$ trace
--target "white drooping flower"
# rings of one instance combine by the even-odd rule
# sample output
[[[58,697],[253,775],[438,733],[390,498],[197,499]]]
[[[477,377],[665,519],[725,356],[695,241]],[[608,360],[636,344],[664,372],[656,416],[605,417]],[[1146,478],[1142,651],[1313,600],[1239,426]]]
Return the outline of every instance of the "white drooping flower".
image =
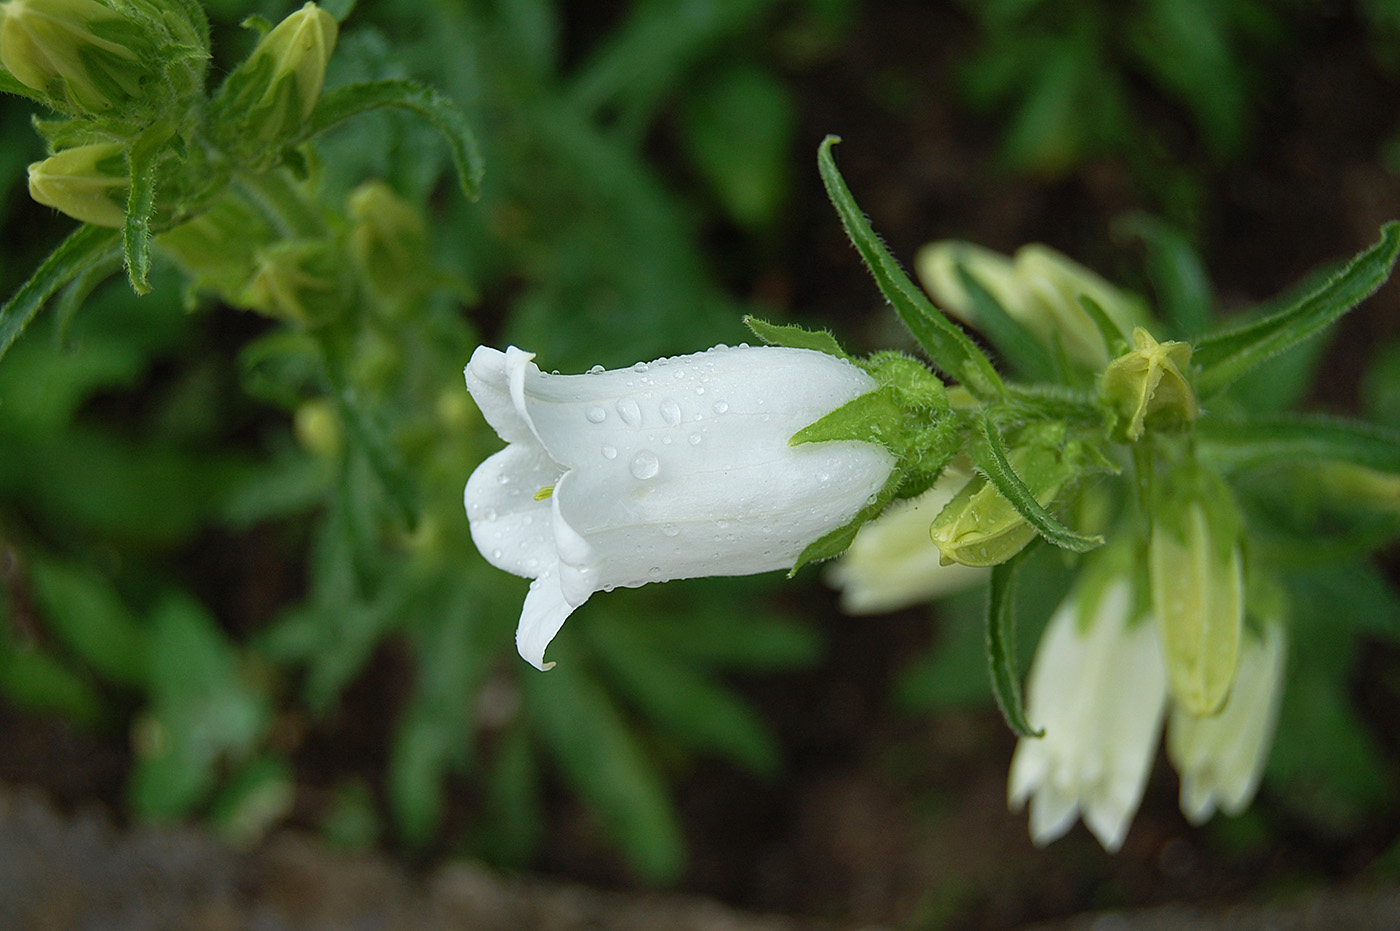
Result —
[[[1139,805],[1158,745],[1167,697],[1166,678],[1154,625],[1147,619],[1131,619],[1132,593],[1128,581],[1117,577],[1097,591],[1087,590],[1072,593],[1052,617],[1039,645],[1028,680],[1027,713],[1033,725],[1045,729],[1043,738],[1021,738],[1012,761],[1008,794],[1011,807],[1017,811],[1029,799],[1030,834],[1037,845],[1045,845],[1066,833],[1078,815],[1110,853],[1119,850]]]
[[[940,565],[940,551],[930,538],[930,526],[937,515],[967,481],[968,474],[948,468],[929,490],[914,498],[892,503],[879,517],[862,526],[848,550],[827,571],[827,582],[841,590],[841,607],[849,614],[870,614],[888,612],[941,597],[983,583],[991,570],[958,564]]]
[[[1282,624],[1269,624],[1263,637],[1246,635],[1230,697],[1220,712],[1212,717],[1196,717],[1176,706],[1173,711],[1167,734],[1167,752],[1181,779],[1180,808],[1193,824],[1204,824],[1218,809],[1233,816],[1245,811],[1257,791],[1272,741],[1283,687],[1286,646]]]
[[[788,445],[793,434],[877,386],[874,380],[857,366],[819,351],[742,345],[581,375],[552,375],[540,371],[527,351],[478,347],[465,371],[467,386],[486,419],[508,445],[481,464],[466,483],[465,504],[474,541],[489,563],[532,580],[516,633],[521,657],[544,670],[544,651],[571,612],[595,592],[681,578],[749,574],[792,567],[806,546],[851,520],[888,479],[896,461],[882,446],[852,441]]]

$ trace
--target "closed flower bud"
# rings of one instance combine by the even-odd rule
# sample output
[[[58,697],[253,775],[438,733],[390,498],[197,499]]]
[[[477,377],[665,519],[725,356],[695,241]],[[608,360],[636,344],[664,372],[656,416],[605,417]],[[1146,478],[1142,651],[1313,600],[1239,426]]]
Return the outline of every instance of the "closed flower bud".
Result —
[[[1189,370],[1192,348],[1188,343],[1172,341],[1158,343],[1142,326],[1133,330],[1133,349],[1111,362],[1101,376],[1099,388],[1101,396],[1117,414],[1121,431],[1128,441],[1136,441],[1148,430],[1177,430],[1187,425],[1199,415],[1198,401],[1184,373]]]
[[[317,241],[286,241],[258,251],[253,277],[232,303],[311,328],[324,323],[343,312],[349,300],[348,286],[345,282],[339,254],[327,244]]]
[[[545,669],[544,650],[571,613],[595,592],[681,578],[749,574],[791,567],[811,543],[849,522],[885,484],[896,463],[884,447],[856,440],[789,444],[794,433],[878,386],[868,374],[844,360],[812,350],[771,347],[719,348],[624,369],[569,376],[542,374],[528,353],[511,346],[505,353],[480,346],[465,370],[467,385],[487,421],[509,445],[482,463],[467,482],[464,498],[473,538],[485,558],[499,568],[532,579],[517,631],[517,649],[533,665]]]
[[[360,186],[349,197],[349,212],[353,225],[350,235],[350,250],[363,276],[375,293],[386,300],[395,301],[421,294],[431,283],[429,242],[423,217],[384,182],[373,181]]]
[[[1134,619],[1132,589],[1125,577],[1119,576],[1097,585],[1081,584],[1055,611],[1039,643],[1027,682],[1027,716],[1044,734],[1039,738],[1020,738],[1012,761],[1008,789],[1009,805],[1016,811],[1029,800],[1031,838],[1040,847],[1064,835],[1079,816],[1109,853],[1119,850],[1140,804],[1161,732],[1167,694],[1157,639],[1150,623]]]
[[[107,227],[119,228],[124,224],[129,176],[124,147],[116,143],[97,143],[64,150],[42,161],[30,164],[28,168],[30,196],[38,203],[52,207],[79,221]]]
[[[339,29],[334,18],[313,3],[307,3],[267,33],[244,61],[230,74],[220,90],[216,103],[218,116],[231,149],[250,160],[267,154],[299,131],[315,107],[322,91],[327,64],[336,44]]]
[[[1080,303],[1081,295],[1092,299],[1122,331],[1126,332],[1147,315],[1139,302],[1096,274],[1046,246],[1033,244],[1020,249],[1013,259],[967,242],[947,241],[924,246],[916,258],[916,270],[924,286],[941,306],[971,326],[979,326],[978,313],[957,271],[960,266],[978,281],[1012,318],[1047,346],[1064,353],[1070,360],[1097,370],[1109,361],[1109,350],[1099,329]]]
[[[1281,624],[1271,622],[1262,636],[1246,635],[1241,651],[1238,673],[1227,702],[1217,715],[1197,718],[1179,706],[1173,711],[1167,734],[1167,753],[1181,777],[1180,809],[1193,824],[1205,823],[1218,809],[1233,817],[1243,812],[1255,796],[1271,746],[1283,689],[1286,648],[1286,638]]]
[[[1189,715],[1206,716],[1219,712],[1229,695],[1237,670],[1244,614],[1244,577],[1240,518],[1230,490],[1218,475],[1191,462],[1169,475],[1154,504],[1149,552],[1149,571],[1152,599],[1173,698]]]
[[[97,0],[8,0],[0,5],[0,62],[20,83],[47,95],[57,109],[99,113],[124,106],[143,95],[159,77],[156,36],[141,24]]]
[[[276,241],[278,235],[262,213],[236,194],[226,193],[196,217],[156,237],[156,243],[192,279],[195,287],[212,289],[230,303],[238,303],[239,296],[259,268],[259,252]]]
[[[1036,535],[1035,529],[984,475],[976,475],[940,511],[930,527],[930,536],[940,552],[942,565],[954,563],[975,567],[989,567],[1005,562],[1026,546]],[[1065,441],[1062,427],[1051,425],[1024,430],[1012,447],[1008,457],[1013,469],[1042,506],[1051,505],[1069,481],[1078,476],[1090,461],[1090,456],[1079,441]]]

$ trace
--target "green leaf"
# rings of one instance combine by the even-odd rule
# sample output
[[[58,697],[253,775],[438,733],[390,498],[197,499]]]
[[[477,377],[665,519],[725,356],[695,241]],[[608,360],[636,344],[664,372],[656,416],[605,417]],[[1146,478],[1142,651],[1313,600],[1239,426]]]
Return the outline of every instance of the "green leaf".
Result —
[[[1058,372],[1055,361],[1045,346],[1017,320],[1010,315],[990,291],[963,264],[958,264],[956,270],[960,282],[972,305],[973,317],[977,322],[977,327],[1010,365],[1030,380],[1042,381],[1054,378]]]
[[[35,594],[45,610],[44,618],[49,628],[78,656],[104,678],[122,685],[138,687],[145,682],[146,632],[109,582],[93,571],[52,561],[36,560],[31,568]]]
[[[721,755],[754,774],[771,776],[776,772],[781,758],[775,741],[755,712],[733,693],[698,673],[693,665],[688,665],[637,636],[625,619],[611,623],[595,623],[588,628],[598,658],[620,690],[628,696],[642,715],[650,719],[665,737],[691,749]]]
[[[1027,554],[1034,551],[1035,541],[1007,561],[992,568],[987,604],[986,627],[986,657],[994,695],[1008,727],[1020,737],[1040,738],[1045,734],[1043,729],[1037,730],[1032,727],[1025,715],[1020,683],[1020,670],[1016,654],[1015,583],[1017,570]]]
[[[591,804],[633,867],[651,882],[670,882],[678,876],[684,864],[684,841],[663,778],[634,736],[633,731],[608,694],[577,660],[561,661],[548,673],[527,675],[522,682],[530,716],[565,779]]]
[[[1147,274],[1153,285],[1160,311],[1173,336],[1192,339],[1206,332],[1214,315],[1214,298],[1204,264],[1186,237],[1172,225],[1145,214],[1134,214],[1117,225],[1119,231],[1141,238],[1146,250],[1145,262]]]
[[[1055,545],[1076,552],[1086,552],[1102,545],[1105,541],[1101,535],[1083,535],[1066,527],[1038,503],[1034,495],[1012,468],[1001,435],[989,413],[984,412],[980,420],[979,442],[970,443],[975,466],[996,487],[998,491],[1027,521],[1044,538]]]
[[[298,135],[291,141],[290,146],[298,145],[355,116],[378,109],[397,108],[417,114],[439,131],[447,144],[457,172],[461,189],[468,199],[475,200],[479,197],[484,165],[475,136],[462,112],[450,99],[433,89],[408,80],[382,80],[349,85],[326,91]]]
[[[919,288],[912,282],[877,236],[860,210],[834,162],[830,149],[840,138],[828,135],[819,147],[819,170],[828,194],[850,239],[884,295],[934,364],[983,399],[994,399],[1005,395],[1005,387],[988,358],[959,327],[933,305]]]
[[[48,256],[31,277],[0,310],[0,360],[47,300],[57,291],[92,268],[110,260],[115,255],[119,255],[118,233],[114,230],[83,224],[71,234]]]
[[[1280,415],[1266,418],[1242,420],[1217,417],[1202,418],[1197,425],[1196,434],[1202,456],[1223,467],[1244,468],[1278,462],[1295,464],[1323,460],[1349,463],[1400,475],[1400,430],[1351,420],[1313,415]]]
[[[1078,303],[1090,318],[1103,339],[1110,357],[1116,357],[1128,352],[1130,345],[1127,336],[1109,316],[1100,304],[1087,294],[1081,293],[1078,297]]]
[[[31,711],[56,714],[67,720],[90,726],[101,724],[106,714],[107,700],[93,685],[88,677],[71,668],[62,661],[32,645],[13,642],[8,631],[0,631],[0,692],[7,701]]]
[[[839,344],[834,335],[825,330],[813,331],[794,324],[775,324],[747,314],[743,319],[744,324],[760,339],[766,344],[794,348],[814,350],[844,359],[851,358]]]
[[[1196,387],[1203,398],[1218,393],[1246,372],[1329,326],[1371,294],[1388,279],[1400,250],[1400,222],[1391,221],[1382,227],[1380,240],[1370,248],[1359,254],[1318,289],[1297,302],[1270,316],[1208,336],[1196,344],[1192,363],[1200,369]]]

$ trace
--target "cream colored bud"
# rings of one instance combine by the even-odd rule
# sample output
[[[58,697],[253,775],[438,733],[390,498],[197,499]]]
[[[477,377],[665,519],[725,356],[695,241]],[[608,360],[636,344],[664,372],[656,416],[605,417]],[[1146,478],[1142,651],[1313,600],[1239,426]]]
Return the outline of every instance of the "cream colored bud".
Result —
[[[79,221],[107,227],[119,228],[124,224],[129,175],[123,146],[116,143],[98,143],[68,149],[28,166],[29,195],[38,203],[52,207]]]
[[[158,78],[154,37],[142,25],[96,0],[8,0],[0,5],[0,63],[24,85],[49,96],[57,107],[99,113],[125,104],[142,95],[151,82]]]

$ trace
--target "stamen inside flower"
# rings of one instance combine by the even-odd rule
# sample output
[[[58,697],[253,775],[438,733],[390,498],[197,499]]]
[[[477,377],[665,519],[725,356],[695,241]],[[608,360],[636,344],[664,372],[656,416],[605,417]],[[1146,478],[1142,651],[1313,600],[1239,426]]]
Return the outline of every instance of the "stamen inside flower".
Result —
[[[551,498],[554,490],[554,485],[548,485],[542,487],[536,491],[533,497],[533,501],[542,501]]]

